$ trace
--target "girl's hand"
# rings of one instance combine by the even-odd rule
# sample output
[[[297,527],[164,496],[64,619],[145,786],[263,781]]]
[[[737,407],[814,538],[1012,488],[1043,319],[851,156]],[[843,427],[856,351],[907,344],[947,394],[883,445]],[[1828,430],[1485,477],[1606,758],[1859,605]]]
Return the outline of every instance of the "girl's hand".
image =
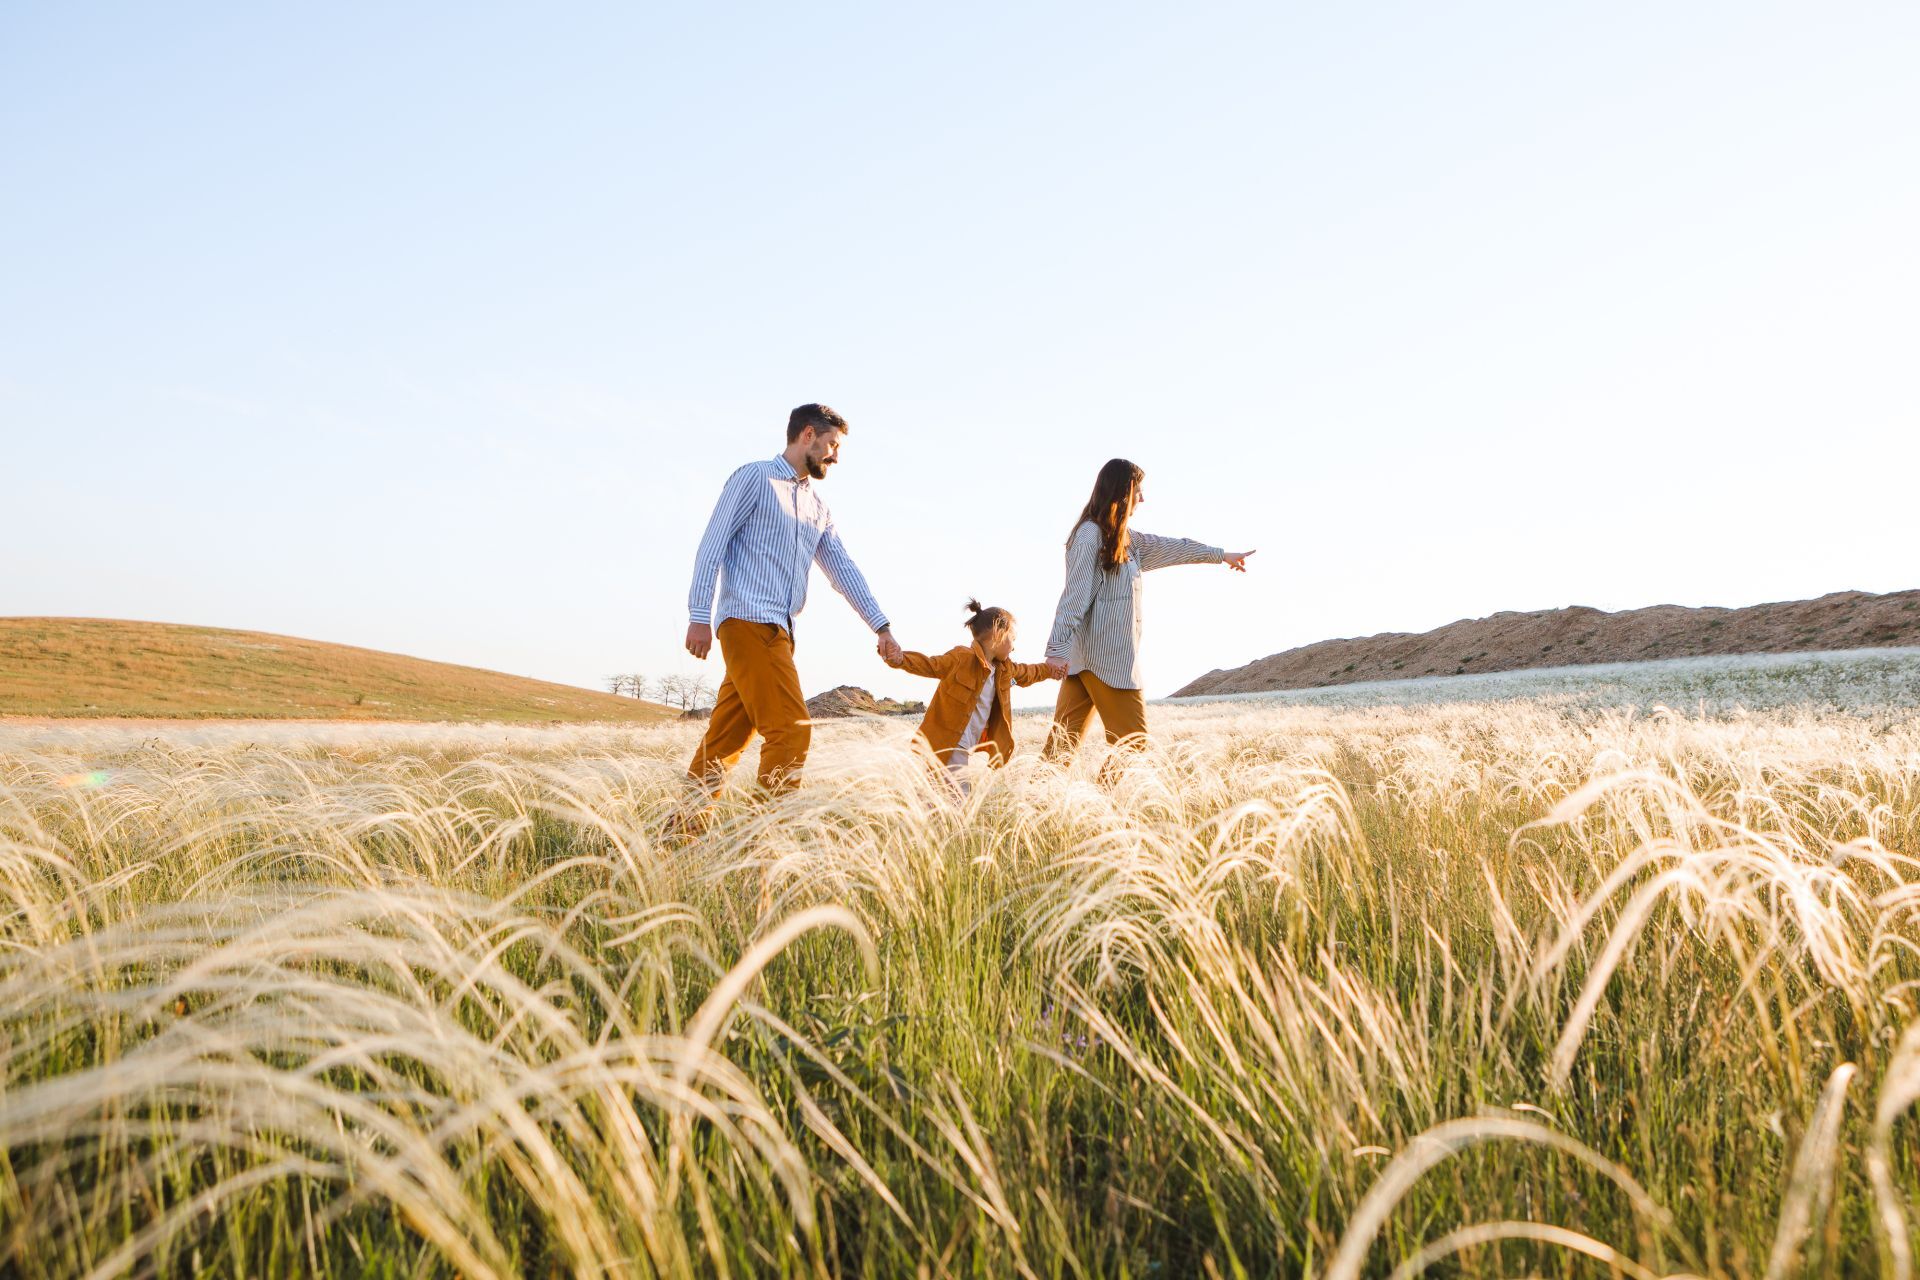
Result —
[[[1256,552],[1251,550],[1242,552],[1226,552],[1222,562],[1231,570],[1244,573],[1247,569],[1246,560]]]

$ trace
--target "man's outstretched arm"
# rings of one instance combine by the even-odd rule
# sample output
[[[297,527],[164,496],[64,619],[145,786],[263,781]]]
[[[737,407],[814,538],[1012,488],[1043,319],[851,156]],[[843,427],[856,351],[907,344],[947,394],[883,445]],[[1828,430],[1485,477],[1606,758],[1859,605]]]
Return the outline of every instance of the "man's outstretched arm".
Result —
[[[833,525],[829,523],[816,548],[815,558],[831,584],[849,603],[879,637],[879,652],[882,659],[893,662],[902,651],[892,637],[888,620],[875,601],[863,575],[846,550]]]
[[[685,643],[687,651],[697,658],[704,659],[710,650],[712,641],[711,614],[714,594],[727,547],[748,516],[757,477],[749,466],[733,472],[723,488],[696,553],[688,604],[689,624]]]

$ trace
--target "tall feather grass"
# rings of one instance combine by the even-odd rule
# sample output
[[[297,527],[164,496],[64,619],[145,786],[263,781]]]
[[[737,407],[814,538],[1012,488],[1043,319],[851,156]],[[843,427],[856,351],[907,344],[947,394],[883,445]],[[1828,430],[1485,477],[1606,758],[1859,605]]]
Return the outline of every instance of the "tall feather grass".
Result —
[[[1423,708],[1205,705],[1159,711],[1154,749],[1106,788],[1095,751],[1065,771],[1023,754],[958,800],[905,750],[906,725],[880,722],[823,727],[805,788],[765,804],[734,791],[697,839],[670,838],[691,729],[5,730],[0,767],[0,1271],[23,1275],[1287,1276],[1913,1274],[1920,1076],[1920,720],[1789,709],[1706,718],[1517,702]]]

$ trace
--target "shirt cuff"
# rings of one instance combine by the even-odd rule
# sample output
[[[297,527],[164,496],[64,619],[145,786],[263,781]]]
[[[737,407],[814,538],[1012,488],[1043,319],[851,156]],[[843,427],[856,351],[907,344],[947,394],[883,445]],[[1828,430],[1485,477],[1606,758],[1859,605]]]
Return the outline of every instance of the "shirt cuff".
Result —
[[[694,624],[711,624],[711,609],[694,609],[689,612],[690,622]]]
[[[870,620],[870,625],[875,634],[890,628],[890,621],[883,615],[876,615],[875,619]]]

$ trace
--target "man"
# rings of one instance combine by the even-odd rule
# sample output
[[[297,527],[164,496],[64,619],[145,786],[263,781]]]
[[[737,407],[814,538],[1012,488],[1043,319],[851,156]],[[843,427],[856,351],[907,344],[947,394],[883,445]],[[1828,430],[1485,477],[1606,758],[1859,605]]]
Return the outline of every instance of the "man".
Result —
[[[709,726],[689,768],[689,775],[710,793],[717,790],[756,732],[763,738],[758,781],[772,792],[796,787],[810,744],[808,715],[793,658],[793,620],[804,607],[812,564],[818,563],[830,581],[877,634],[879,656],[893,662],[901,655],[887,620],[841,542],[816,485],[837,462],[848,424],[832,408],[815,403],[794,408],[788,421],[786,450],[770,460],[746,464],[729,476],[695,556],[685,648],[704,661],[717,633],[726,669]],[[712,606],[717,577],[719,584],[719,608]]]

